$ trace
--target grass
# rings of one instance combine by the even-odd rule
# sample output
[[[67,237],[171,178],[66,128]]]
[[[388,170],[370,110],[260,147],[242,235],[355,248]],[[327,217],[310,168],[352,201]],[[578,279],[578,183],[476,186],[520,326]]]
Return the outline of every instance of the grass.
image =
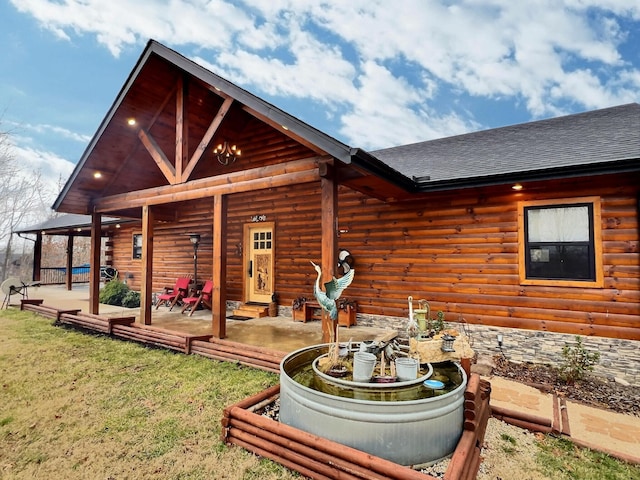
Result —
[[[0,478],[13,479],[51,478],[80,479],[92,478],[119,479],[291,479],[300,477],[280,465],[257,457],[239,448],[229,447],[220,442],[222,412],[225,407],[278,382],[277,375],[229,363],[148,348],[137,344],[52,326],[50,320],[25,312],[5,309],[0,315]]]
[[[554,479],[597,480],[640,480],[640,467],[627,464],[605,454],[576,446],[568,440],[546,436],[538,442],[539,450],[537,456],[537,464],[543,473]]]
[[[226,446],[220,441],[222,412],[225,407],[277,383],[277,375],[199,356],[178,354],[163,350],[146,348],[138,344],[53,326],[50,320],[32,314],[11,309],[0,311],[0,479],[62,478],[69,479],[152,479],[197,480],[202,479],[249,480],[292,479],[301,477],[276,463],[255,456],[239,448]],[[640,480],[640,467],[628,465],[603,454],[575,447],[571,442],[541,435],[535,445],[535,466],[511,467],[511,478],[527,478],[534,469],[549,479]],[[501,434],[499,445],[504,459],[518,460],[519,441],[511,435]]]

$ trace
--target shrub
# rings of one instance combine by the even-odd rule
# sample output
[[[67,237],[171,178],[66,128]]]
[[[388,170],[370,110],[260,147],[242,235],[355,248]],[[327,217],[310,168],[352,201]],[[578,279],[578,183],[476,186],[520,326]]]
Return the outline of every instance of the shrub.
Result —
[[[105,284],[106,285],[100,290],[99,297],[99,302],[104,304],[121,306],[125,296],[129,291],[129,287],[125,284],[118,280],[113,280]]]
[[[566,344],[563,348],[562,353],[563,361],[559,368],[559,375],[561,379],[568,383],[574,383],[585,378],[588,371],[593,371],[594,365],[598,363],[600,356],[600,352],[590,352],[584,347],[580,336],[576,336],[576,343],[573,347]]]
[[[128,308],[135,308],[140,306],[140,293],[136,291],[129,290],[125,295],[122,301],[122,306]]]

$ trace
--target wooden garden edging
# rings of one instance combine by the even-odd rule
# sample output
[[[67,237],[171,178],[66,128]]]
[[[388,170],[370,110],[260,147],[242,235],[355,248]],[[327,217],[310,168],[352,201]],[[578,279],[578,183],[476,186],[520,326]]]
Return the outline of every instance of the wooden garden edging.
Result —
[[[194,335],[136,323],[134,316],[118,317],[109,317],[84,313],[79,310],[70,310],[58,309],[44,305],[42,299],[22,299],[20,310],[27,310],[55,320],[56,324],[65,324],[99,332],[142,343],[179,351],[188,354],[194,353],[222,361],[234,362],[279,374],[279,366],[286,353],[250,345],[213,338],[212,335]]]
[[[222,339],[212,337],[205,341],[194,341],[191,348],[192,353],[196,353],[212,359],[234,362],[276,373],[280,373],[280,364],[286,353],[256,346],[242,344]]]
[[[195,335],[178,332],[148,325],[143,325],[135,323],[114,325],[111,333],[115,336],[147,344],[178,351],[187,354],[191,353],[192,343],[195,340],[205,340],[211,337],[211,335]]]
[[[278,397],[281,388],[277,385],[226,408],[222,420],[222,439],[225,443],[237,445],[251,452],[272,460],[313,479],[368,479],[417,480],[430,480],[434,477],[361,451],[297,429],[255,413],[259,409],[272,402]],[[480,452],[490,412],[489,402],[490,392],[490,383],[480,379],[477,374],[472,374],[465,393],[464,428],[461,438],[452,456],[444,478],[451,480],[470,480],[476,478],[481,459]]]
[[[77,313],[81,310],[77,309],[70,309],[66,310],[62,309],[58,309],[44,305],[42,299],[21,299],[20,310],[27,311],[31,311],[45,317],[50,318],[56,321],[59,321],[61,315],[65,313]]]

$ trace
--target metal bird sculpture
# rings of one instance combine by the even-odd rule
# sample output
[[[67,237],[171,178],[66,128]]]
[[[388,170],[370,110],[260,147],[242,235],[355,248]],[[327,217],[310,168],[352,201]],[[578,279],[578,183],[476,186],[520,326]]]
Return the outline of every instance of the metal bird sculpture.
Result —
[[[320,284],[322,273],[321,267],[312,262],[311,262],[315,269],[318,275],[314,287],[314,296],[323,309],[328,312],[332,321],[337,320],[338,312],[336,301],[342,293],[351,283],[353,279],[355,271],[354,269],[349,270],[345,275],[338,279],[333,277],[331,281],[325,283],[325,292],[321,289]]]

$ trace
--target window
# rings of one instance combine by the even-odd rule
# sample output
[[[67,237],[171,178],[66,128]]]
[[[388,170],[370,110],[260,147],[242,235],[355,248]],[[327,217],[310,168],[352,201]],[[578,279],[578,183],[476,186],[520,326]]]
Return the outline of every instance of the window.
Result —
[[[602,286],[602,280],[600,234],[600,205],[598,197],[591,197],[565,201],[559,200],[539,202],[523,202],[519,203],[520,271],[520,279],[523,284],[578,286]]]
[[[134,234],[133,237],[133,241],[132,258],[135,259],[141,259],[142,257],[142,234]]]

